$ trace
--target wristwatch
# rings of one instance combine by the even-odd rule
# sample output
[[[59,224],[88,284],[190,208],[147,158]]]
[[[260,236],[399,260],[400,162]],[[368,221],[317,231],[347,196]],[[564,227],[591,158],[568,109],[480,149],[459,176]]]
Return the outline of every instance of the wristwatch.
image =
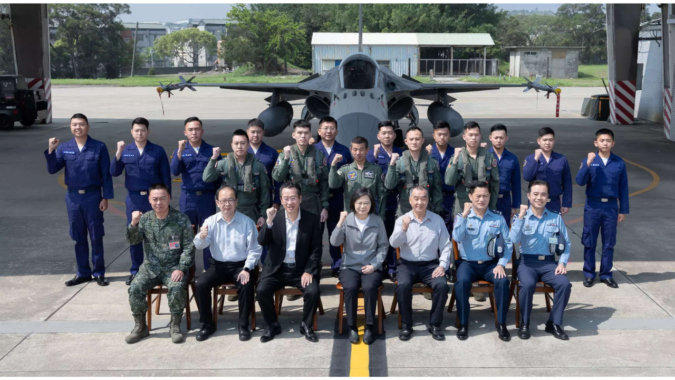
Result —
[[[250,269],[246,267],[244,267],[244,272],[245,270],[248,274],[250,271]]]

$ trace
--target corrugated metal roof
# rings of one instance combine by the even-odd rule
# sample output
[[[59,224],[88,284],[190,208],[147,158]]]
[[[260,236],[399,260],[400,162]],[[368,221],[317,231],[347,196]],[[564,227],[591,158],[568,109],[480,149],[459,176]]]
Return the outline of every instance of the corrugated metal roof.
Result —
[[[584,48],[581,46],[508,46],[503,48],[506,48],[504,49],[521,50],[525,50],[552,49],[559,49],[576,50],[580,50]]]
[[[494,42],[488,33],[363,33],[363,45],[401,45],[424,46],[494,46]],[[312,35],[312,45],[358,45],[358,33],[325,33],[319,32]]]
[[[138,26],[139,29],[150,29],[165,30],[166,26],[162,24],[156,23],[139,23]],[[136,23],[124,23],[123,25],[127,28],[133,30],[136,28]]]
[[[231,22],[226,19],[202,19],[200,23],[207,24],[223,25]]]

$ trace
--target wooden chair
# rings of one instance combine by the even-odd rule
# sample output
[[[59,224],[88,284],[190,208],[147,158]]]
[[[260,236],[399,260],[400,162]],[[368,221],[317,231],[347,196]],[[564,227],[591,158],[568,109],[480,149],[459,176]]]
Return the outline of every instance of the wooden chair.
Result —
[[[233,281],[229,283],[225,283],[213,288],[213,298],[212,302],[213,306],[213,324],[217,327],[218,314],[223,315],[225,295],[237,295],[237,290],[236,285]],[[249,280],[254,284],[254,295],[257,284],[257,280],[259,276],[259,268],[256,266],[252,272]],[[256,318],[255,314],[256,310],[255,306],[255,302],[253,302],[251,313],[251,329],[255,331],[256,325]]]
[[[147,318],[147,326],[150,331],[152,328],[152,302],[156,302],[155,309],[155,315],[159,314],[161,299],[161,294],[168,294],[168,288],[162,285],[159,285],[147,291],[147,301],[148,305]],[[194,265],[189,269],[187,288],[186,307],[185,305],[187,327],[188,331],[191,330],[191,315],[190,304],[191,300],[194,296],[195,290],[195,269]],[[152,298],[153,294],[157,296],[154,301]],[[190,288],[192,288],[192,298],[190,295]]]
[[[516,328],[520,327],[521,316],[519,298],[520,284],[517,278],[517,268],[519,264],[519,258],[516,253],[515,247],[514,246],[512,258],[513,268],[510,290],[510,297],[515,297],[516,303],[516,320],[515,324]],[[554,288],[542,282],[538,282],[533,293],[543,293],[545,299],[547,312],[551,313],[551,303],[555,294]]]
[[[412,292],[413,296],[415,294],[434,293],[431,287],[426,285],[422,283],[418,283],[413,285]],[[397,294],[395,291],[390,310],[390,313],[393,314],[397,313],[396,309],[398,301],[397,298]],[[399,312],[398,314],[398,328],[401,329],[402,327],[402,318]],[[398,261],[400,258],[400,249],[396,247],[396,255]],[[397,286],[399,281],[396,281]]]
[[[336,287],[339,291],[339,305],[337,313],[338,323],[338,333],[342,334],[343,330],[344,310],[344,290],[342,284],[338,281]],[[377,308],[376,312],[378,319],[378,328],[379,334],[383,334],[383,321],[386,317],[382,299],[382,291],[385,285],[381,285],[378,289],[378,297]],[[364,298],[364,295],[362,291],[359,291],[357,298]],[[341,254],[343,250],[343,247],[341,244],[340,248]]]
[[[498,323],[498,317],[496,305],[494,297],[494,285],[491,283],[486,281],[480,280],[472,284],[471,293],[487,293],[490,301],[491,308],[494,313],[495,325],[499,324]],[[449,305],[448,305],[447,313],[452,313],[455,303],[456,299],[455,288],[454,284]],[[457,242],[453,239],[452,241],[453,245],[453,249],[455,262],[459,261],[459,251]],[[458,329],[460,325],[459,320],[459,315],[457,312],[456,318],[456,322],[455,324]],[[457,278],[456,274],[454,277]]]
[[[281,289],[280,289],[275,292],[275,308],[278,316],[280,315],[283,301],[283,296],[288,295],[298,295],[302,296],[303,294],[301,290],[297,288],[291,287],[286,287]],[[318,330],[318,316],[315,312],[313,322],[313,328],[315,331]],[[319,312],[318,314],[322,315],[326,314],[324,313],[323,304],[320,298],[318,308]]]

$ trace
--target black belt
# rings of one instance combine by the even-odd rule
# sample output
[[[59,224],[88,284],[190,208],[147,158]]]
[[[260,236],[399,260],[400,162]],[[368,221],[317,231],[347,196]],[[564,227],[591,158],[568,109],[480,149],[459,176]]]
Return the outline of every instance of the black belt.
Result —
[[[282,262],[282,267],[288,269],[293,269],[293,270],[297,267],[297,263],[290,263]]]
[[[521,254],[521,259],[524,261],[555,261],[555,256],[553,255],[546,255],[526,254]]]
[[[147,195],[149,194],[149,190],[136,191],[128,190],[128,193],[136,195],[140,195],[142,196]]]
[[[422,266],[432,264],[439,265],[440,263],[440,261],[438,259],[429,261],[411,261],[403,259],[400,259],[403,264],[409,265],[413,265]]]
[[[100,192],[101,188],[102,187],[96,186],[87,186],[86,188],[80,189],[68,188],[68,192],[71,193],[83,194],[95,192]]]
[[[232,261],[218,261],[220,260],[213,259],[213,260],[216,265],[220,265],[228,267],[232,267],[239,268],[244,266],[247,260],[234,262]]]
[[[198,196],[210,194],[214,194],[215,192],[216,191],[212,189],[204,190],[193,190],[183,189],[184,192],[191,195],[196,195]]]
[[[472,263],[480,265],[487,263],[491,263],[499,260],[496,258],[489,260],[483,260],[475,261],[463,260],[469,263]]]

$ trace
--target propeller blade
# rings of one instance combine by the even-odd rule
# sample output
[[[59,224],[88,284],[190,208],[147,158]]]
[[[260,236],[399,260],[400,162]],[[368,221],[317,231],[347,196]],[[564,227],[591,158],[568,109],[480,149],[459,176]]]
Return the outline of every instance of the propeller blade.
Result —
[[[181,83],[185,83],[186,82],[183,76],[179,76],[179,81],[180,79]]]
[[[161,81],[159,82],[160,86],[164,87],[164,86]]]
[[[187,79],[187,83],[191,83],[191,81],[197,76],[192,76],[188,81]]]
[[[189,89],[195,92],[198,91],[196,89],[191,86],[188,86]]]

